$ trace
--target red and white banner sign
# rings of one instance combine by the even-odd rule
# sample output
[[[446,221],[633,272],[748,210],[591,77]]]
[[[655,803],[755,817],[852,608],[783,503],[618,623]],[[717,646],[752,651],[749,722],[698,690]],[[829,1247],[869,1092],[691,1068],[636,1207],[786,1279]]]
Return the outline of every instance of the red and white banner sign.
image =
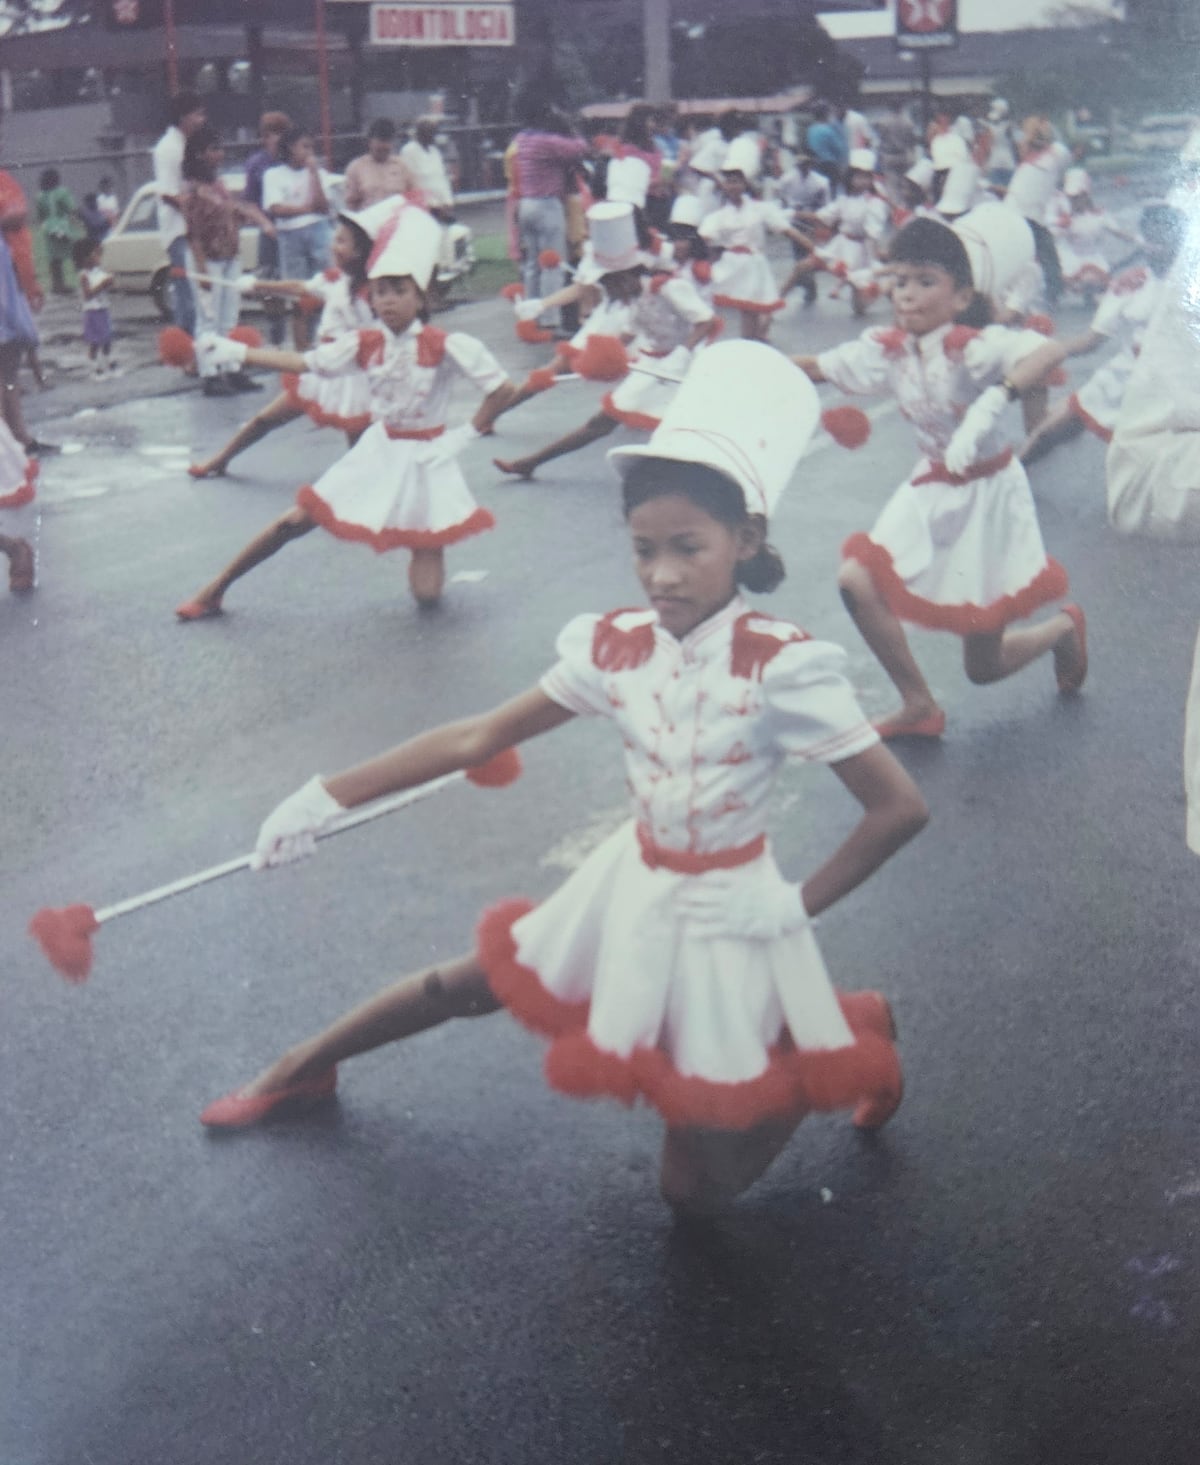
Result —
[[[957,0],[896,0],[896,45],[905,49],[917,49],[956,46],[958,41],[957,12]]]
[[[453,0],[449,3],[429,5],[402,0],[402,3],[372,3],[371,8],[369,41],[375,46],[512,46],[515,40],[514,5],[496,0],[478,0],[474,3]]]

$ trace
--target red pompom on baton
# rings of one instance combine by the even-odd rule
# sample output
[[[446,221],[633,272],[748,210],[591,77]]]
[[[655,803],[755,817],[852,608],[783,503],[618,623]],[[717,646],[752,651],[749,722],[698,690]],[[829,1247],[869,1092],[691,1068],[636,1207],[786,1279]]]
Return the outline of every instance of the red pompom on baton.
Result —
[[[1046,314],[1033,314],[1028,317],[1025,323],[1027,328],[1048,337],[1054,336],[1056,332],[1055,322]]]
[[[588,380],[606,382],[617,381],[628,373],[630,365],[628,354],[622,342],[616,336],[596,334],[589,337],[579,355],[573,363],[576,371]]]
[[[542,344],[553,340],[553,333],[540,327],[534,319],[524,321],[518,321],[515,328],[518,338],[529,344]]]
[[[67,980],[80,985],[90,975],[93,961],[92,938],[104,923],[249,867],[253,856],[244,855],[97,911],[83,903],[60,908],[42,908],[32,917],[28,928],[55,969]],[[483,788],[503,788],[517,780],[523,768],[517,749],[509,747],[478,767],[451,773],[348,813],[317,836],[325,839],[415,804],[455,782],[466,781]]]
[[[546,248],[539,253],[537,261],[540,269],[545,270],[553,270],[562,266],[562,258],[558,251],[552,248]]]
[[[524,298],[525,294],[522,283],[518,281],[514,281],[505,285],[500,289],[499,294],[504,298],[510,301],[515,301]]]
[[[862,447],[871,437],[871,423],[865,412],[855,406],[841,406],[826,410],[821,417],[821,424],[839,446],[852,450]]]
[[[165,365],[181,368],[187,368],[195,363],[195,348],[193,338],[180,327],[172,325],[163,328],[159,333],[158,340],[159,360]]]
[[[553,369],[548,367],[534,369],[529,375],[525,384],[526,389],[533,393],[541,393],[554,387],[557,383],[557,375]]]
[[[237,325],[228,332],[228,339],[242,344],[251,349],[261,348],[263,344],[263,337],[257,329],[248,325]]]

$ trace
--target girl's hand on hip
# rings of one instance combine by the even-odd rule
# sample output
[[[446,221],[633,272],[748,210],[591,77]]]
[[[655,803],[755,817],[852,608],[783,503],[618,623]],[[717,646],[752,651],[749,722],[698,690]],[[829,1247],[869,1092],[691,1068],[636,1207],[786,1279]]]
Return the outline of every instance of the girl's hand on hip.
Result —
[[[305,785],[282,802],[266,819],[260,829],[250,867],[259,870],[293,862],[315,853],[317,834],[325,830],[344,809],[329,793],[320,779],[315,776]]]
[[[720,937],[769,940],[803,929],[811,923],[804,906],[800,887],[785,881],[777,872],[748,874],[740,871],[716,871],[688,879],[677,901],[677,911],[688,923],[690,934],[706,938]]]

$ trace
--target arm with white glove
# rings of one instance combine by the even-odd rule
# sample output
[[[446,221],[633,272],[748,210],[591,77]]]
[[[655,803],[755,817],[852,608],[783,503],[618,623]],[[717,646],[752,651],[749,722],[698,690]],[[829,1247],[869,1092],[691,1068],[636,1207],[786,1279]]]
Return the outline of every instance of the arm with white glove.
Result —
[[[245,344],[211,333],[199,335],[196,341],[196,353],[197,361],[202,373],[209,367],[219,370],[243,368],[247,359],[248,349]]]
[[[993,385],[985,390],[968,409],[951,438],[944,453],[944,464],[951,474],[961,475],[976,461],[981,444],[990,434],[1016,394],[1003,385]]]
[[[309,782],[282,802],[266,819],[260,829],[251,863],[253,869],[279,866],[314,854],[317,835],[326,829],[344,808],[329,792],[319,777],[313,777]]]

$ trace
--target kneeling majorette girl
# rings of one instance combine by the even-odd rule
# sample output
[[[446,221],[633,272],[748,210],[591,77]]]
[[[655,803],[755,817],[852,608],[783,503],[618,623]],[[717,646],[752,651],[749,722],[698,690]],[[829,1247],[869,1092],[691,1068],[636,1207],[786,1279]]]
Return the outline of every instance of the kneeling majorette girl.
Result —
[[[1078,606],[1067,605],[1037,625],[1017,630],[1011,625],[1066,594],[1067,576],[1061,565],[1047,557],[1028,480],[997,428],[1008,404],[1039,384],[1062,362],[1066,348],[1035,333],[990,326],[982,330],[955,323],[978,302],[968,247],[952,227],[918,218],[901,230],[889,249],[895,328],[867,330],[858,340],[797,362],[815,382],[829,381],[849,393],[892,394],[916,430],[922,455],[913,472],[888,501],[869,534],[855,534],[844,544],[839,586],[859,630],[902,696],[901,708],[875,725],[881,736],[941,737],[946,719],[912,654],[901,621],[949,631],[963,637],[965,670],[972,683],[1003,680],[1046,652],[1052,652],[1060,692],[1076,692],[1087,672],[1085,619]]]
[[[426,211],[411,205],[397,212],[394,226],[381,229],[368,269],[371,304],[377,318],[374,328],[351,332],[303,354],[267,348],[251,348],[223,338],[201,338],[196,350],[279,371],[313,372],[331,377],[364,371],[369,383],[372,424],[355,445],[313,484],[298,491],[296,506],[252,541],[217,578],[175,612],[181,620],[192,621],[220,614],[227,589],[240,577],[318,525],[339,538],[368,545],[377,552],[407,547],[411,555],[409,579],[414,598],[422,605],[436,604],[444,585],[444,547],[494,526],[494,518],[474,501],[455,459],[466,443],[485,432],[515,390],[490,352],[474,338],[460,333],[446,334],[425,322],[427,290],[441,243],[441,229]],[[455,376],[464,375],[486,395],[472,422],[446,433],[444,421]]]
[[[545,1066],[550,1085],[573,1096],[647,1100],[667,1121],[660,1182],[665,1199],[682,1210],[707,1210],[739,1194],[767,1169],[808,1111],[853,1108],[858,1126],[875,1129],[894,1113],[903,1092],[890,1006],[878,992],[837,993],[811,929],[814,917],[853,890],[921,828],[928,816],[918,789],[867,723],[843,674],[844,653],[786,622],[750,609],[739,589],[771,590],[783,576],[782,561],[766,543],[767,515],[791,476],[816,423],[816,394],[785,357],[757,343],[734,342],[703,352],[648,446],[615,450],[636,569],[652,607],[576,617],[558,637],[558,661],[534,688],[489,712],[422,735],[352,771],[311,782],[269,816],[258,837],[258,859],[273,865],[312,851],[315,835],[343,810],[459,768],[480,766],[515,745],[583,716],[607,717],[624,744],[634,815],[542,904],[510,899],[483,914],[475,952],[394,985],[284,1055],[250,1084],[209,1106],[201,1121],[218,1129],[253,1125],[282,1107],[332,1095],[340,1061],[457,1018],[479,1016],[504,1007],[551,1042]],[[799,886],[781,876],[765,836],[775,776],[787,758],[828,764],[865,811],[853,833]]]

